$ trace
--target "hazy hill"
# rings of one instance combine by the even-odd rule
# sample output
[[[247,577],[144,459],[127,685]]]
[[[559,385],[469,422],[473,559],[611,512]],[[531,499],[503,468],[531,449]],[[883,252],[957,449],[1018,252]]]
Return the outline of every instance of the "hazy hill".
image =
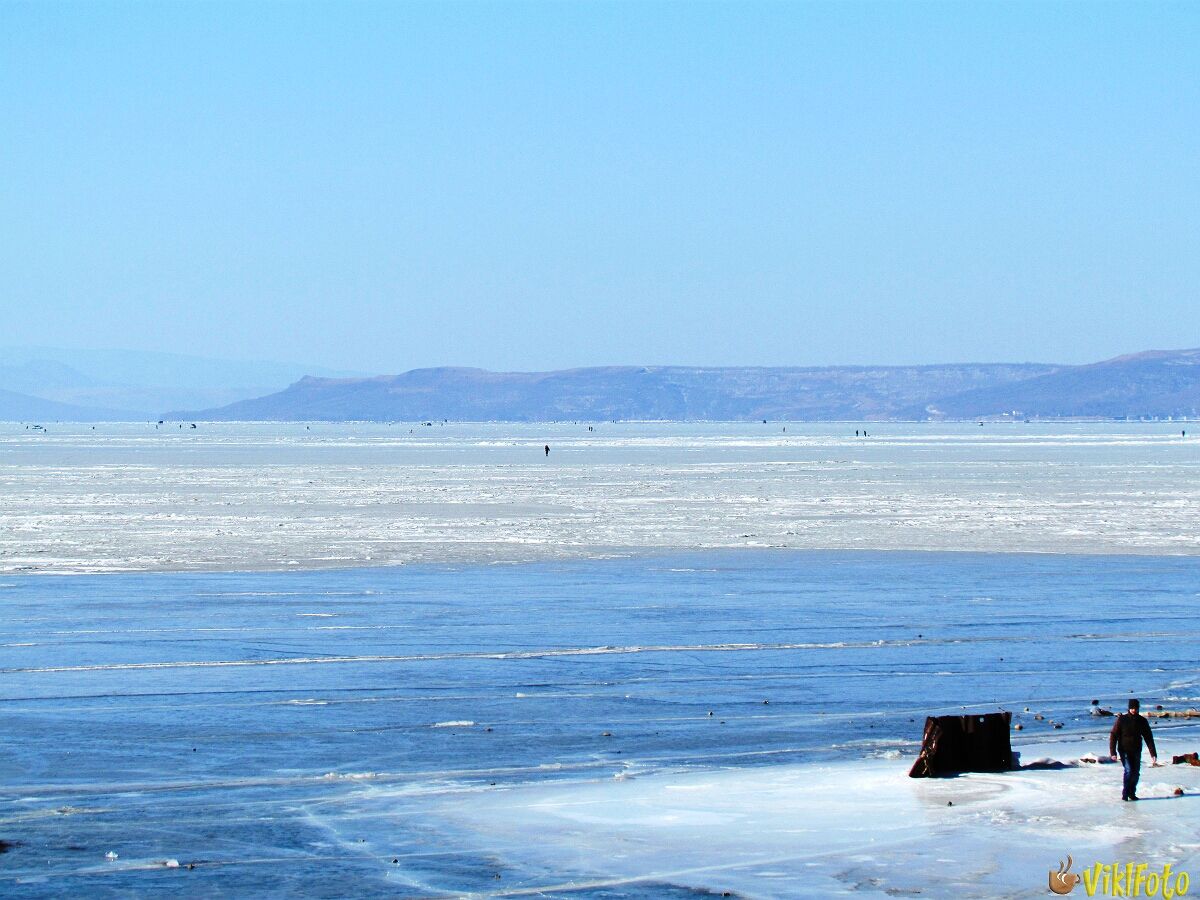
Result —
[[[6,390],[34,394],[42,390],[68,390],[87,389],[95,384],[94,380],[68,365],[59,361],[40,359],[27,359],[16,361],[0,352],[0,387]]]
[[[0,421],[42,423],[62,421],[79,422],[93,422],[118,420],[126,417],[121,411],[90,408],[45,399],[7,390],[0,389]]]
[[[288,363],[216,359],[161,351],[95,350],[43,347],[0,347],[0,389],[75,407],[80,420],[116,419],[150,419],[166,408],[217,406],[278,390],[308,373],[330,376],[353,374]],[[21,416],[0,409],[0,418],[38,418]]]
[[[1056,367],[1038,364],[967,364],[899,367],[748,368],[646,367],[600,367],[538,373],[499,373],[467,368],[418,369],[397,376],[360,379],[332,379],[305,377],[281,392],[208,410],[168,413],[168,417],[216,420],[501,420],[524,421],[554,420],[663,419],[671,420],[836,419],[880,420],[898,417],[910,409],[921,409],[933,399],[1018,382],[1055,371]]]
[[[920,412],[953,418],[996,415],[1014,411],[1021,417],[1082,417],[1200,416],[1200,349],[1174,351],[1151,351],[1123,356],[1089,365],[1066,367],[1017,383],[981,387],[935,401]]]

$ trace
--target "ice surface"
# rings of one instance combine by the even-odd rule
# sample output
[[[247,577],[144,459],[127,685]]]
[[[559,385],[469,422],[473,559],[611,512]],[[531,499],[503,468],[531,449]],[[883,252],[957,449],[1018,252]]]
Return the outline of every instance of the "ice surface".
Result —
[[[865,896],[1035,896],[1045,892],[1046,872],[1071,853],[1078,871],[1096,861],[1130,860],[1194,870],[1200,861],[1200,770],[1188,767],[1146,769],[1140,805],[1114,802],[1120,781],[1119,766],[1090,765],[1059,772],[1032,771],[931,780],[906,778],[908,763],[872,762],[773,766],[746,770],[662,771],[629,779],[531,786],[500,791],[448,790],[416,806],[461,839],[465,831],[480,849],[520,868],[524,882],[507,884],[502,894],[515,895],[594,888],[653,892],[666,886],[758,897],[826,896],[852,892]],[[387,789],[372,791],[378,807],[413,809],[410,798],[391,799]],[[1061,755],[1068,747],[1054,745],[1029,750]],[[1187,796],[1173,797],[1177,786],[1185,786]]]
[[[843,552],[716,551],[652,557],[497,566],[426,565],[341,571],[7,576],[0,583],[0,839],[15,843],[0,859],[0,895],[25,897],[230,896],[447,896],[525,892],[574,897],[665,897],[729,890],[763,897],[921,890],[924,897],[1042,896],[1047,871],[1069,852],[1079,861],[1112,855],[1196,866],[1197,768],[1146,770],[1142,795],[1162,798],[1181,785],[1185,798],[1119,804],[1119,770],[1113,765],[923,782],[906,779],[925,715],[1008,708],[1025,729],[1014,736],[1026,759],[1104,752],[1108,722],[1089,715],[1092,698],[1111,708],[1132,693],[1147,705],[1199,706],[1200,579],[1193,557]],[[1189,720],[1155,720],[1161,755],[1200,749],[1200,730]]]
[[[763,547],[1190,554],[1200,552],[1200,440],[1180,437],[1187,423],[871,425],[869,438],[854,437],[855,424],[646,424],[558,425],[202,424],[196,429],[152,425],[49,426],[48,434],[0,423],[0,572],[91,572],[129,570],[252,570],[397,564],[418,561],[523,561],[704,548]]]

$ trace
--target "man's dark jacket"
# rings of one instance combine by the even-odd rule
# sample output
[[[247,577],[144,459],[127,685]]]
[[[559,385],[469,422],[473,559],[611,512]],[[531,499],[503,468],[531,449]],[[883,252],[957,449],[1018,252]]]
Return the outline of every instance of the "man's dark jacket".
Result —
[[[1148,721],[1141,714],[1131,713],[1117,715],[1110,737],[1110,755],[1115,755],[1118,745],[1122,756],[1140,757],[1142,740],[1144,739],[1152,757],[1157,757],[1154,741]]]

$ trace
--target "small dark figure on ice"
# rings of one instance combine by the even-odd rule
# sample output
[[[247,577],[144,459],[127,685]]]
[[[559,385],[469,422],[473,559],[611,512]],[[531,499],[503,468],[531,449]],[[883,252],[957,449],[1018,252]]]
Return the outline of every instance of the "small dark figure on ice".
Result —
[[[1140,774],[1142,741],[1144,740],[1149,750],[1152,766],[1158,763],[1155,744],[1148,721],[1139,714],[1140,704],[1138,699],[1130,699],[1127,713],[1117,716],[1110,737],[1109,746],[1111,759],[1115,761],[1119,758],[1124,768],[1122,801],[1138,801],[1136,790]]]
[[[550,453],[550,449],[549,445],[545,445],[544,450],[546,456],[548,457],[549,453]]]

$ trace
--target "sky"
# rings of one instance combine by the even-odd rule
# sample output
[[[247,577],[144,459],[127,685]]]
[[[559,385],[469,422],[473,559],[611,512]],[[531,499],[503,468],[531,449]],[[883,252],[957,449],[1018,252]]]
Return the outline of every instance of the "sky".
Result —
[[[801,365],[1007,361],[1086,362],[1143,349],[1200,346],[1200,6],[1184,3],[351,3],[7,3],[0,4],[0,323],[0,345],[152,349],[390,373],[439,364],[529,370],[612,364]]]

